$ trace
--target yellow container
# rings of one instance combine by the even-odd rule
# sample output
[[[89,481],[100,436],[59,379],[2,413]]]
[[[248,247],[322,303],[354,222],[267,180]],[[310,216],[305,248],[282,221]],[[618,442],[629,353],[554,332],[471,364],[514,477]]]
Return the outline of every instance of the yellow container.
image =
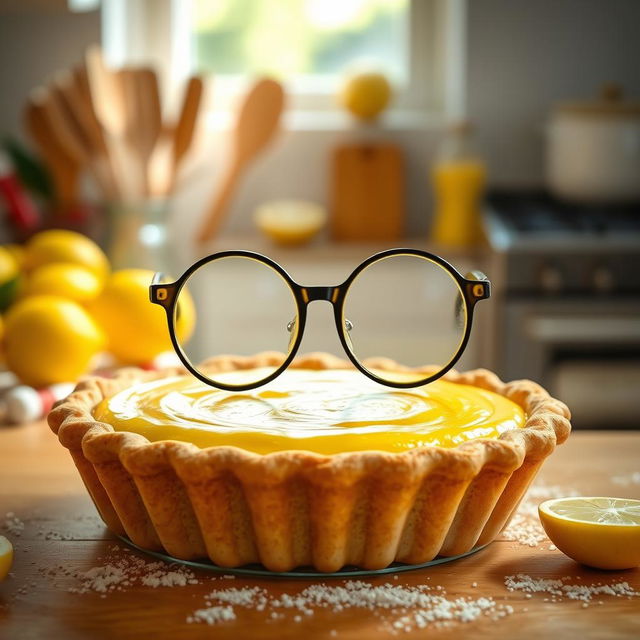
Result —
[[[469,128],[466,124],[453,127],[444,141],[442,151],[431,171],[431,178],[434,190],[435,200],[434,222],[432,229],[432,240],[438,244],[451,247],[465,247],[477,244],[481,239],[480,216],[480,208],[486,184],[486,167],[483,161],[468,150],[468,136]]]

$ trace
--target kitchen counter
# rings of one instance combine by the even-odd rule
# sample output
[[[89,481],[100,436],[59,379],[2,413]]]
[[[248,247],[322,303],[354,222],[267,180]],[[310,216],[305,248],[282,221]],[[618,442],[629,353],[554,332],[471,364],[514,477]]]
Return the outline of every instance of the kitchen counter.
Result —
[[[640,591],[640,570],[602,572],[579,566],[542,539],[536,546],[523,545],[523,532],[514,541],[502,538],[472,556],[439,566],[388,576],[362,579],[366,584],[403,586],[429,585],[432,593],[446,593],[447,599],[492,597],[500,615],[482,615],[468,622],[452,622],[450,627],[406,630],[392,626],[403,614],[386,610],[313,608],[313,615],[299,615],[296,609],[278,609],[278,617],[272,617],[269,605],[263,611],[234,606],[236,619],[211,625],[186,621],[195,610],[205,607],[205,595],[216,589],[261,587],[270,599],[285,593],[295,595],[318,580],[224,578],[217,574],[196,570],[197,585],[144,587],[139,580],[109,592],[77,592],[81,584],[76,574],[105,563],[101,558],[146,558],[143,554],[127,551],[127,546],[110,534],[99,520],[69,456],[43,422],[0,430],[0,531],[14,542],[15,556],[12,574],[0,586],[0,637],[4,640],[36,638],[147,638],[151,637],[194,638],[205,637],[228,638],[362,638],[424,637],[425,632],[448,639],[468,634],[475,638],[542,638],[546,637],[617,638],[637,637],[640,626],[640,597],[597,595],[588,603],[540,592],[531,594],[505,588],[505,577],[523,573],[535,579],[563,578],[566,585],[591,585],[627,582],[634,591]],[[543,487],[523,504],[531,506],[545,497],[572,493],[640,498],[640,433],[577,432],[547,462],[535,484]],[[343,585],[343,579],[324,579],[329,586]]]

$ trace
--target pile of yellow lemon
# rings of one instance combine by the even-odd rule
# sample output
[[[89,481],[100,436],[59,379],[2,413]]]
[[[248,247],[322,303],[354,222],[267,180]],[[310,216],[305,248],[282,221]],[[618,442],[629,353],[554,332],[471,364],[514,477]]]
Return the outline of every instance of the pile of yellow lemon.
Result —
[[[56,383],[74,381],[90,369],[98,352],[109,351],[123,364],[142,364],[151,362],[158,354],[171,349],[164,311],[149,302],[148,289],[153,273],[147,270],[129,269],[111,272],[109,262],[100,247],[84,235],[68,230],[48,230],[35,234],[24,246],[12,245],[0,246],[0,312],[0,337],[6,366],[26,384],[38,387]],[[195,317],[193,305],[185,304],[175,328],[182,339],[186,339],[194,329]]]

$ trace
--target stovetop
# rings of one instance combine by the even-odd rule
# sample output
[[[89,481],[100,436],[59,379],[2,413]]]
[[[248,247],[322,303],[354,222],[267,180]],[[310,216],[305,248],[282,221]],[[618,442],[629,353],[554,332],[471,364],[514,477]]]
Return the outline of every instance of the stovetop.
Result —
[[[627,206],[583,206],[559,202],[543,192],[513,192],[490,192],[484,209],[483,221],[487,239],[496,257],[500,257],[499,280],[506,291],[518,293],[542,293],[550,295],[600,295],[615,296],[640,294],[640,203]]]
[[[636,247],[640,252],[640,202],[627,205],[584,205],[562,202],[541,191],[496,191],[488,194],[484,214],[484,222],[490,244],[496,249],[503,250],[514,248],[531,249],[547,247],[573,249],[591,248],[598,251],[606,251]]]

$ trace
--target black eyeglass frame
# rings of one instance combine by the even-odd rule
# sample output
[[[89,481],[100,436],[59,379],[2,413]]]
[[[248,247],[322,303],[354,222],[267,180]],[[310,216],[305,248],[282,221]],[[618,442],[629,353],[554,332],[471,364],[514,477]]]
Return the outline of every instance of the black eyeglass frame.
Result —
[[[471,331],[474,307],[479,300],[488,299],[491,293],[491,285],[485,274],[474,270],[464,277],[449,263],[441,257],[419,249],[395,248],[376,253],[360,263],[342,284],[334,286],[303,286],[294,281],[284,268],[273,260],[259,253],[245,250],[228,250],[209,255],[195,262],[175,282],[163,283],[164,273],[156,273],[149,288],[150,301],[163,307],[166,313],[171,342],[178,357],[191,374],[208,385],[228,391],[244,391],[260,387],[276,378],[290,365],[298,351],[304,332],[308,304],[318,300],[330,302],[333,307],[336,326],[341,344],[346,354],[355,367],[370,379],[386,386],[397,388],[413,388],[427,384],[441,377],[455,365],[467,346]],[[210,379],[195,368],[183,350],[177,338],[175,329],[176,307],[182,289],[194,272],[213,261],[231,257],[236,257],[253,259],[271,268],[279,274],[290,288],[297,307],[297,334],[286,359],[273,373],[261,380],[243,385],[229,385]],[[378,377],[361,364],[348,344],[344,319],[344,305],[349,288],[361,272],[374,263],[391,257],[404,255],[420,257],[439,265],[451,275],[457,284],[465,306],[466,320],[464,334],[457,350],[449,362],[437,372],[418,381],[404,382],[391,381]]]

